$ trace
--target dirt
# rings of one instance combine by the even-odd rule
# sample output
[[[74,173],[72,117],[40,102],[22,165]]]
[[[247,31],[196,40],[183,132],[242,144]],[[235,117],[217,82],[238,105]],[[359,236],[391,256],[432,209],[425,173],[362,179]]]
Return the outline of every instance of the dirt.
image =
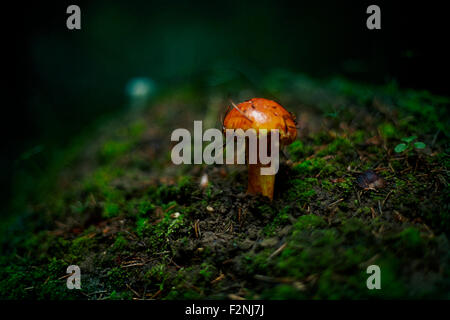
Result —
[[[449,245],[450,218],[448,210],[448,99],[423,92],[401,90],[393,85],[374,87],[351,83],[341,79],[319,82],[300,75],[271,74],[260,88],[241,93],[247,98],[260,95],[275,99],[296,115],[300,127],[297,141],[286,149],[276,181],[274,201],[246,194],[246,166],[173,165],[170,159],[170,133],[176,128],[192,129],[194,120],[202,120],[218,128],[228,101],[223,97],[222,88],[172,88],[163,94],[144,110],[130,110],[104,124],[86,140],[76,145],[55,172],[55,179],[39,185],[26,202],[27,208],[4,226],[0,267],[0,297],[12,299],[256,299],[450,298]],[[82,290],[68,290],[65,285],[66,267],[73,264],[78,265],[82,274]],[[366,267],[373,264],[381,266],[382,290],[368,290]],[[393,149],[405,138],[413,135],[427,146],[423,149],[411,148],[397,154]],[[201,181],[206,174],[208,185]]]

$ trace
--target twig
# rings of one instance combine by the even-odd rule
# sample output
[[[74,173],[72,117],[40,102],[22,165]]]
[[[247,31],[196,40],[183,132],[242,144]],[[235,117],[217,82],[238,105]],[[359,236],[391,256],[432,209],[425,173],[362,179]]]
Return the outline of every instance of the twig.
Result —
[[[163,252],[153,253],[156,255],[161,255],[166,254],[171,252],[169,251],[161,251]]]
[[[162,291],[160,288],[156,293],[151,296],[150,299],[153,299],[161,293]]]
[[[130,290],[139,298],[141,297],[138,292],[133,289],[129,284],[126,284],[127,288]]]
[[[170,259],[171,263],[173,263],[174,264],[176,268],[180,269],[183,268],[176,263],[174,261],[171,257]]]
[[[90,293],[86,294],[89,296],[102,293],[106,293],[108,291],[104,290],[101,290],[103,291],[97,291]]]
[[[397,210],[393,210],[394,213],[397,220],[401,222],[408,222],[409,220],[398,212]]]
[[[336,201],[335,201],[327,206],[329,207],[327,208],[330,208],[335,205],[343,201],[345,199],[342,198],[340,199],[339,199]]]
[[[199,220],[197,219],[194,224],[194,229],[196,237],[197,238],[199,238],[201,235],[199,224]]]
[[[390,161],[388,165],[392,172],[395,173],[395,171],[391,163],[390,164]]]
[[[220,273],[220,275],[215,279],[210,282],[212,284],[214,284],[224,279],[225,277],[226,276],[222,273]]]
[[[253,121],[247,117],[244,113],[245,112],[243,112],[235,105],[233,101],[231,101],[231,103],[235,109],[236,109],[248,120],[253,123]]]
[[[381,207],[385,207],[384,206],[387,200],[393,191],[394,190],[390,190],[389,192],[383,201]]]
[[[272,259],[273,257],[277,255],[282,251],[284,250],[287,245],[287,243],[285,243],[282,245],[271,254],[267,259],[268,260]]]
[[[136,266],[142,266],[145,264],[143,263],[131,263],[133,264],[123,265],[122,264],[121,268],[126,268]]]
[[[373,207],[370,207],[372,219],[375,219],[376,215],[375,211]]]
[[[278,283],[291,284],[297,281],[295,279],[286,277],[278,278],[267,276],[256,274],[254,277],[254,279],[270,283]]]
[[[238,221],[241,225],[241,212],[242,210],[240,206],[238,209]]]
[[[65,279],[73,275],[75,272],[74,272],[67,274],[57,279],[60,280]],[[48,278],[45,283],[49,280]]]
[[[378,206],[380,214],[381,216],[383,214],[381,206],[381,203],[378,199]]]

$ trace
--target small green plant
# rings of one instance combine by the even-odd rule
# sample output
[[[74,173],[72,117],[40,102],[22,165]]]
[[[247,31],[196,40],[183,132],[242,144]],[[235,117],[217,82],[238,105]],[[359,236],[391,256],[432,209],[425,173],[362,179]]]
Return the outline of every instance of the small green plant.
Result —
[[[400,139],[405,143],[401,143],[396,146],[394,150],[396,151],[394,152],[400,153],[406,150],[412,150],[413,148],[418,149],[423,149],[426,147],[425,143],[418,141],[417,141],[413,143],[413,141],[417,139],[417,136],[411,136],[409,137],[404,138]]]

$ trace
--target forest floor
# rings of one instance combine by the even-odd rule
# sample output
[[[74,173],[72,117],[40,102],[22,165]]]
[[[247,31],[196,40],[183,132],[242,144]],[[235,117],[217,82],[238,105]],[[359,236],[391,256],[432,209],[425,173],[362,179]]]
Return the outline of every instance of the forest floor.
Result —
[[[16,201],[28,204],[24,210],[2,226],[0,268],[0,299],[281,299],[450,298],[450,256],[449,169],[448,98],[434,96],[425,91],[399,90],[395,84],[375,87],[352,83],[342,79],[315,81],[305,76],[279,72],[268,75],[258,90],[243,91],[233,98],[238,102],[257,96],[276,100],[297,116],[299,129],[297,141],[287,147],[276,180],[274,201],[246,194],[246,166],[206,165],[172,165],[170,134],[176,128],[193,129],[193,120],[203,120],[204,128],[221,128],[220,119],[230,102],[219,88],[180,87],[164,91],[146,109],[129,111],[101,125],[95,134],[68,149],[44,182],[33,185],[34,191]],[[66,289],[66,267],[77,264],[81,270],[81,290]],[[377,264],[381,271],[381,290],[368,290],[366,267]],[[400,152],[394,150],[401,142],[408,148]],[[200,184],[202,177],[207,177],[208,184]]]

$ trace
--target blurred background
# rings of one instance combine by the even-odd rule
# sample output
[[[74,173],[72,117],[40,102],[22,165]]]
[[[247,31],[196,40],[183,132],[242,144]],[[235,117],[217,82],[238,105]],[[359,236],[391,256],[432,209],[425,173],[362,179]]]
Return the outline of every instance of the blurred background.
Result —
[[[151,95],[171,87],[186,84],[200,88],[209,88],[232,82],[251,87],[258,85],[258,79],[274,69],[305,73],[318,78],[326,78],[338,75],[363,83],[380,84],[395,81],[400,87],[428,90],[435,94],[448,95],[449,53],[447,44],[448,30],[446,13],[436,0],[419,5],[407,2],[365,1],[216,1],[97,1],[80,1],[34,2],[26,4],[4,4],[2,21],[5,82],[2,109],[2,154],[0,161],[1,207],[5,208],[17,188],[18,178],[30,165],[29,159],[33,157],[32,166],[37,170],[44,168],[55,150],[63,149],[77,136],[92,127],[101,118],[118,112],[128,105],[128,94]],[[81,7],[81,30],[70,31],[66,27],[66,7],[75,3]],[[372,3],[381,7],[381,30],[367,30],[366,25],[366,9]],[[227,86],[225,90],[233,91],[233,86]]]

